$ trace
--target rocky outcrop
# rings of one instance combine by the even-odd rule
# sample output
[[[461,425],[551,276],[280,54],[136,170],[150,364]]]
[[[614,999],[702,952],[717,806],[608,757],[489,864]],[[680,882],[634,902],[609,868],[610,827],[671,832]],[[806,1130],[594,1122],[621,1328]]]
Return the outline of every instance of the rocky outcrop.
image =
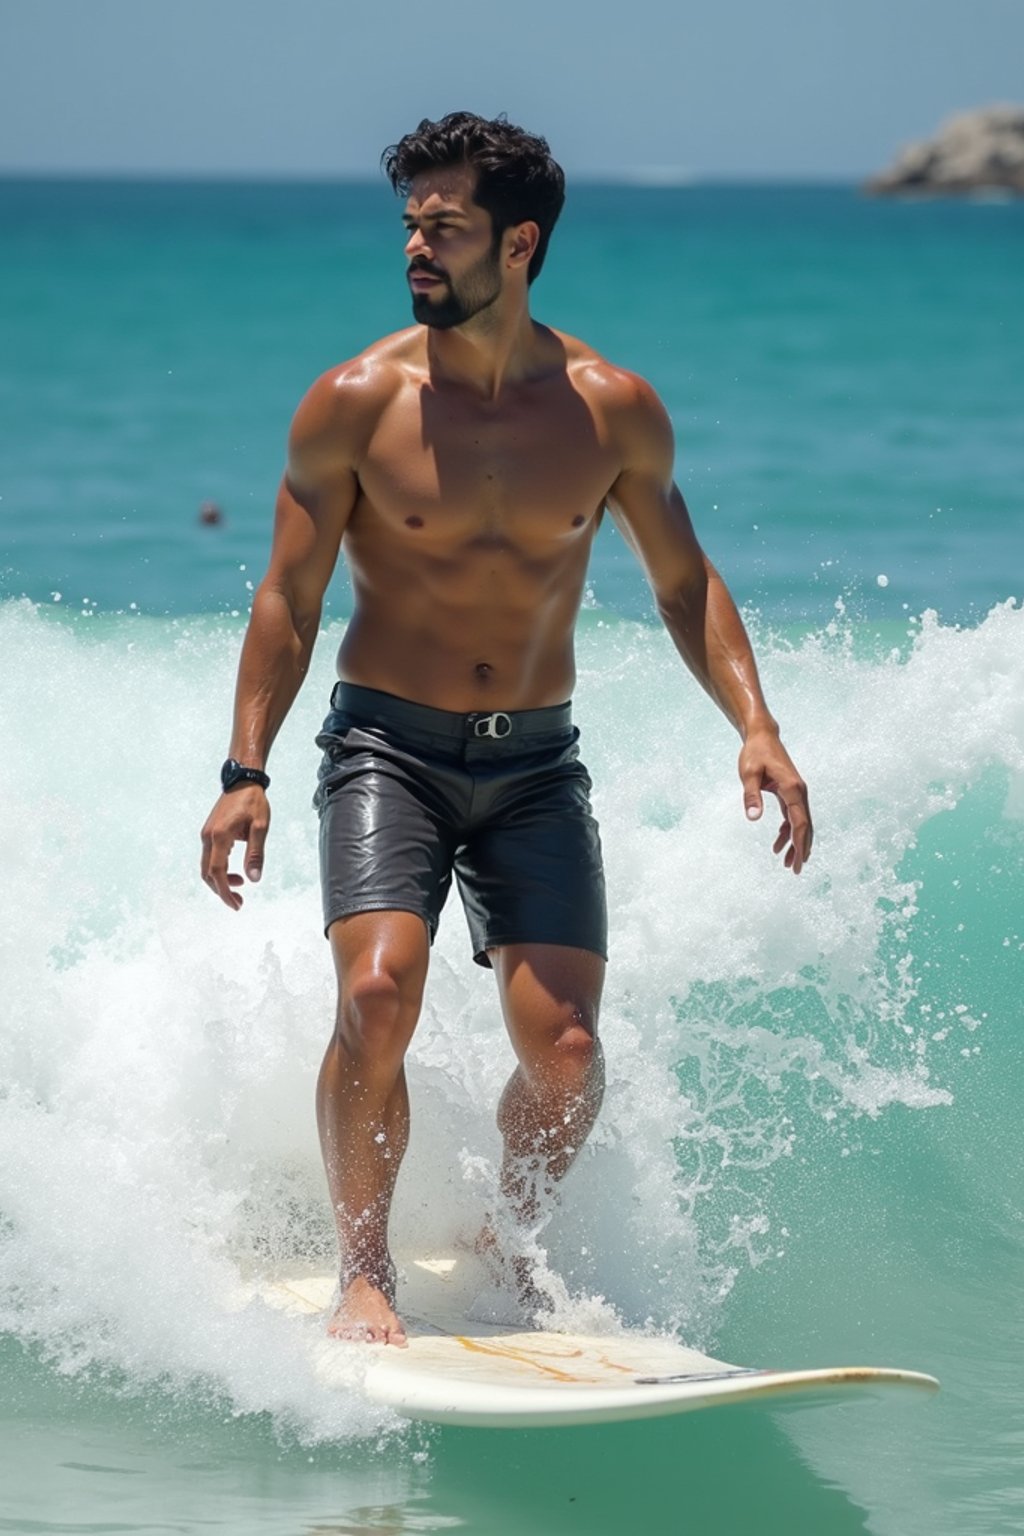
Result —
[[[984,189],[998,189],[1024,196],[1024,107],[1000,105],[959,114],[945,122],[934,139],[906,146],[892,166],[867,182],[865,190],[875,195],[962,194]]]

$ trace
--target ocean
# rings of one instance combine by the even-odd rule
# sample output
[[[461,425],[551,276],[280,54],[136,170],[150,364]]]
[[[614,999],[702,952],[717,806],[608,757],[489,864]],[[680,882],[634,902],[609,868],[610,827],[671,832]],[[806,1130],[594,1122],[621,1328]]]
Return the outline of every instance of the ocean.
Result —
[[[579,627],[577,711],[606,852],[612,948],[602,1020],[610,1086],[600,1123],[539,1243],[572,1304],[753,1364],[893,1363],[939,1375],[942,1393],[809,1407],[725,1409],[665,1422],[546,1432],[413,1428],[316,1382],[302,1323],[228,1303],[242,1273],[331,1247],[311,1096],[332,1013],[333,973],[319,925],[313,747],[352,599],[339,568],[308,680],[275,746],[268,872],[236,915],[198,881],[199,829],[215,797],[246,610],[265,563],[290,412],[315,375],[408,321],[398,206],[385,185],[0,181],[0,955],[0,1533],[468,1533],[479,1536],[702,1532],[712,1536],[1000,1536],[1024,1525],[1024,1154],[1020,1126],[1024,976],[1024,387],[1024,203],[870,202],[848,187],[572,186],[533,309],[654,382],[678,430],[678,474],[700,537],[745,611],[771,706],[810,788],[818,840],[799,880],[771,858],[774,818],[745,822],[731,731],[677,661],[633,558],[610,526],[600,532]],[[394,1209],[395,1249],[445,1248],[478,1225],[497,1176],[496,1098],[512,1064],[489,976],[474,965],[455,900],[446,909],[409,1068],[415,1126]]]

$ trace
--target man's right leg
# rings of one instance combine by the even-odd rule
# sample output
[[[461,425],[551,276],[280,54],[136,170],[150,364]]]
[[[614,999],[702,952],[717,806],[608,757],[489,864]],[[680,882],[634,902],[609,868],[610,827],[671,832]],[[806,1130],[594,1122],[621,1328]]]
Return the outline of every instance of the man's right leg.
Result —
[[[327,1329],[338,1337],[405,1344],[404,1330],[395,1310],[395,1276],[388,1245],[388,1221],[395,1182],[409,1137],[409,1106],[403,1063],[419,1014],[429,958],[429,937],[423,919],[408,911],[363,912],[337,920],[328,930],[338,979],[338,1017],[317,1084],[317,1115],[326,1174],[336,1221],[341,1259],[341,1298]]]

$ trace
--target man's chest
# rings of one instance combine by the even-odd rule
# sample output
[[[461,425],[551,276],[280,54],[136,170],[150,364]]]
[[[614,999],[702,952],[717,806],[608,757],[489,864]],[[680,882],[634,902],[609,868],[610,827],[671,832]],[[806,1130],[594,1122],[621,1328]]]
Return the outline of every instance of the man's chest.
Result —
[[[613,451],[602,438],[590,414],[575,402],[538,402],[507,412],[465,409],[429,399],[384,417],[372,438],[358,473],[363,492],[376,511],[390,521],[417,519],[467,533],[479,525],[527,534],[533,524],[550,530],[553,520],[575,529],[596,514],[618,472]]]

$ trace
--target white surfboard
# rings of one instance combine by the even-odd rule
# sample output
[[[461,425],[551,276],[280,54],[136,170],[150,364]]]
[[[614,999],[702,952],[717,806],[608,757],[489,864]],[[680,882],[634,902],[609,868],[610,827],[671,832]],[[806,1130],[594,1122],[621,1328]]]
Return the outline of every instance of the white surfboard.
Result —
[[[475,1266],[455,1257],[421,1258],[404,1265],[398,1307],[408,1332],[408,1347],[340,1342],[318,1334],[312,1349],[317,1374],[410,1418],[457,1425],[509,1428],[597,1423],[672,1415],[720,1404],[800,1394],[808,1398],[868,1388],[938,1388],[936,1378],[911,1370],[864,1366],[806,1369],[751,1369],[719,1361],[669,1339],[627,1330],[607,1334],[581,1335],[471,1319],[466,1272]],[[249,1292],[279,1310],[311,1316],[325,1313],[336,1293],[336,1276],[296,1272],[252,1287]]]

